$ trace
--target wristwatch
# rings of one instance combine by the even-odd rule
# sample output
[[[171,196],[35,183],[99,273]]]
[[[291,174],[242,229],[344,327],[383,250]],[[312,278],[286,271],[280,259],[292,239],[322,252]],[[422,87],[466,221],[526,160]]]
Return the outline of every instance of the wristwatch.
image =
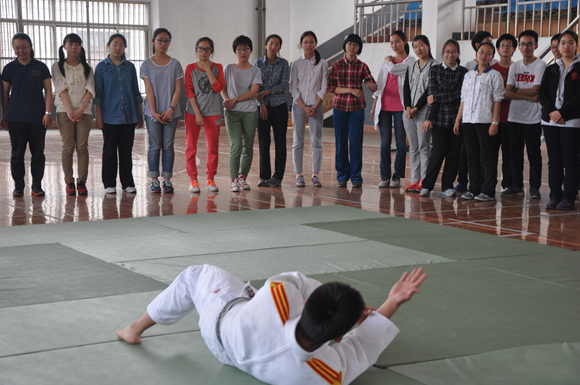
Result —
[[[499,122],[492,122],[491,124],[498,126],[499,124]]]

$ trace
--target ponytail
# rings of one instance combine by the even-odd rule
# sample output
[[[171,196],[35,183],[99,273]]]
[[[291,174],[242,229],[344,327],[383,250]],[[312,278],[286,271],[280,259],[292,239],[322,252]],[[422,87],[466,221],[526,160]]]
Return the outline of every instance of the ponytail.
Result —
[[[17,33],[13,36],[12,40],[12,44],[14,44],[14,41],[18,39],[19,40],[23,40],[27,41],[30,46],[31,49],[30,56],[33,60],[34,58],[34,53],[33,46],[32,42],[30,38],[27,34],[23,33]]]
[[[410,51],[409,44],[407,43],[409,42],[405,43],[404,49],[406,54],[409,55]]]
[[[89,76],[91,69],[86,60],[86,56],[84,48],[82,46],[82,40],[79,35],[72,33],[65,36],[63,43],[59,48],[59,57],[58,66],[60,71],[63,76],[67,76],[65,74],[64,62],[66,61],[64,51],[64,45],[68,42],[72,43],[76,43],[80,45],[80,52],[78,56],[78,60],[83,65],[85,78]]]
[[[81,51],[78,57],[79,62],[83,65],[85,77],[87,80],[90,73],[91,69],[91,68],[87,62],[84,48],[81,45]]]
[[[315,49],[314,53],[315,55],[315,66],[318,65],[321,59],[321,56],[319,52]]]
[[[65,57],[63,45],[62,44],[59,48],[59,58],[58,65],[60,72],[63,75],[61,76],[66,76],[65,73],[64,64],[66,60]]]

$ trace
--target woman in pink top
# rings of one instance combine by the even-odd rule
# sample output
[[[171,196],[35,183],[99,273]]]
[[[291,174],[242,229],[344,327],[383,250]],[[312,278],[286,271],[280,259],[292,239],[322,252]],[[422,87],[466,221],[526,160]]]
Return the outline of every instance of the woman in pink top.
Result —
[[[380,188],[391,187],[395,188],[400,187],[400,179],[405,177],[406,157],[406,135],[402,118],[404,109],[403,104],[403,91],[404,79],[407,67],[416,60],[409,56],[409,48],[406,35],[401,31],[394,31],[390,37],[390,43],[395,55],[386,57],[379,74],[377,81],[378,88],[374,95],[375,100],[371,114],[374,118],[374,125],[379,127],[381,137],[380,154],[380,168],[381,180],[378,184]],[[390,152],[393,126],[393,117],[396,143],[395,171],[391,178],[391,156]]]

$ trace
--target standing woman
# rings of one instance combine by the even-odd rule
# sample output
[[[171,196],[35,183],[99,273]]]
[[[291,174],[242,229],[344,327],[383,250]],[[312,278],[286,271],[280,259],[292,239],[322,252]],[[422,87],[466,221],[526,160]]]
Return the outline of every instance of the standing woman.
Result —
[[[260,159],[260,181],[257,186],[266,186],[277,187],[281,185],[285,171],[287,154],[286,139],[288,120],[288,109],[286,95],[288,88],[290,73],[288,61],[278,56],[282,43],[282,39],[279,35],[274,34],[267,36],[265,46],[267,55],[256,60],[254,65],[261,69],[262,84],[259,88],[257,97],[260,114],[257,129],[258,135]],[[271,126],[273,130],[275,145],[275,168],[273,175],[271,171],[270,152],[270,144],[271,140],[270,131]]]
[[[293,129],[293,145],[292,149],[294,170],[296,174],[296,187],[306,187],[302,172],[305,126],[308,121],[311,141],[312,157],[312,187],[322,187],[319,175],[321,168],[323,156],[322,141],[322,133],[324,114],[322,103],[327,92],[327,85],[328,67],[326,61],[320,57],[319,52],[315,49],[317,45],[317,38],[313,31],[305,31],[300,38],[300,44],[304,52],[303,56],[292,63],[290,78],[290,91],[293,97],[292,115]]]
[[[184,80],[185,88],[188,101],[185,113],[186,148],[185,153],[187,171],[190,178],[190,184],[189,191],[195,193],[200,192],[196,160],[197,144],[201,128],[204,127],[207,152],[207,163],[206,172],[207,176],[206,189],[211,192],[220,191],[213,180],[217,172],[219,152],[219,139],[221,120],[221,114],[219,94],[225,85],[225,81],[222,64],[211,62],[210,58],[214,51],[214,41],[208,37],[201,37],[196,44],[196,50],[198,57],[198,62],[187,65]]]
[[[465,147],[467,152],[469,180],[471,181],[468,191],[462,195],[463,199],[482,201],[494,201],[497,182],[497,169],[499,142],[498,132],[501,103],[505,95],[505,90],[502,75],[491,67],[491,62],[495,54],[495,46],[489,42],[479,44],[476,55],[478,66],[466,74],[462,85],[461,102],[454,127],[455,134],[459,136],[459,128],[462,120],[463,126]]]
[[[173,174],[174,156],[174,143],[176,127],[181,113],[179,102],[182,89],[182,79],[184,75],[182,67],[178,61],[167,54],[171,41],[171,34],[166,28],[157,28],[153,34],[153,56],[145,60],[140,68],[140,77],[144,80],[146,92],[145,109],[144,113],[149,137],[148,162],[151,193],[161,193],[161,187],[158,179],[160,175],[159,166],[159,159],[161,154],[162,171],[161,175],[164,179],[162,187],[165,193],[173,193],[174,189],[170,179]]]
[[[337,172],[338,187],[346,187],[347,182],[350,178],[354,188],[361,188],[363,180],[361,175],[362,167],[362,156],[365,110],[366,105],[364,93],[362,89],[363,81],[372,93],[378,89],[376,83],[367,65],[356,57],[362,52],[363,42],[358,34],[350,34],[344,39],[342,47],[345,54],[344,58],[334,62],[328,81],[328,91],[335,94],[333,102],[333,118],[335,130],[336,154],[335,164]]]
[[[381,67],[377,82],[377,90],[373,96],[375,98],[371,114],[374,119],[374,125],[379,127],[381,137],[380,154],[380,172],[381,180],[378,184],[380,188],[390,187],[395,188],[400,187],[400,179],[405,177],[407,149],[405,129],[402,118],[404,109],[403,90],[405,75],[409,66],[416,60],[409,55],[409,48],[406,35],[401,31],[394,31],[390,37],[390,44],[396,56],[387,56]],[[393,118],[396,143],[396,153],[394,171],[391,181],[391,146],[393,126]]]
[[[461,148],[462,137],[454,133],[453,128],[460,104],[462,85],[467,69],[459,65],[459,56],[460,50],[459,43],[451,38],[445,42],[442,52],[445,60],[442,64],[433,65],[430,70],[427,101],[428,105],[426,119],[422,127],[423,131],[431,130],[432,140],[432,149],[420,195],[428,197],[433,189],[444,160],[445,164],[441,179],[442,191],[442,196],[451,197],[455,195],[453,183],[457,175],[459,160],[459,152]]]
[[[44,196],[42,182],[45,166],[45,157],[44,153],[46,130],[52,124],[51,113],[53,101],[50,71],[47,66],[43,63],[34,59],[34,53],[30,37],[23,33],[18,33],[12,37],[12,45],[17,58],[5,66],[2,73],[3,89],[3,106],[4,116],[0,124],[4,130],[9,131],[12,150],[10,159],[12,176],[15,184],[13,196],[23,196],[25,184],[25,173],[24,158],[27,145],[29,146],[31,154],[31,173],[32,177],[31,196]]]
[[[539,101],[542,106],[542,125],[548,153],[548,161],[550,200],[545,209],[570,210],[574,209],[580,181],[580,171],[578,151],[580,147],[580,96],[580,55],[576,54],[578,46],[578,36],[574,31],[566,30],[560,34],[558,48],[562,57],[546,68],[539,90]]]
[[[417,35],[413,40],[413,48],[415,53],[419,59],[408,67],[404,82],[404,102],[405,112],[403,115],[403,122],[409,143],[409,150],[411,169],[411,183],[406,187],[406,191],[413,192],[419,192],[422,188],[422,182],[426,173],[430,152],[430,146],[431,134],[430,130],[423,130],[422,126],[426,119],[427,107],[427,92],[429,77],[429,73],[431,66],[438,63],[433,58],[430,49],[430,43],[428,38],[424,35]]]
[[[246,178],[250,170],[253,157],[253,146],[258,117],[257,103],[254,99],[262,82],[260,69],[248,62],[253,49],[253,45],[251,39],[241,34],[233,41],[232,48],[238,59],[236,63],[227,64],[224,70],[226,84],[221,93],[224,100],[223,105],[225,109],[224,113],[227,131],[230,142],[230,152],[229,169],[231,181],[231,191],[251,190]]]
[[[92,120],[92,100],[95,96],[93,71],[87,62],[81,38],[76,34],[72,33],[65,36],[63,44],[59,49],[59,61],[54,63],[52,67],[53,81],[55,89],[55,101],[58,125],[62,141],[62,166],[65,179],[67,195],[75,195],[78,188],[78,195],[87,195],[86,180],[87,180],[89,159],[88,141]],[[77,183],[76,188],[73,170],[73,158],[75,147],[77,154]],[[65,60],[64,50],[67,52]]]
[[[97,64],[95,72],[95,88],[96,96],[94,100],[95,105],[96,127],[103,130],[102,175],[102,180],[106,193],[112,194],[116,193],[117,166],[123,191],[129,193],[135,193],[136,189],[132,173],[132,150],[134,141],[135,129],[143,126],[143,117],[141,104],[143,100],[140,93],[136,69],[133,63],[127,60],[125,53],[127,45],[125,37],[120,34],[112,34],[106,46],[110,52],[107,58]]]

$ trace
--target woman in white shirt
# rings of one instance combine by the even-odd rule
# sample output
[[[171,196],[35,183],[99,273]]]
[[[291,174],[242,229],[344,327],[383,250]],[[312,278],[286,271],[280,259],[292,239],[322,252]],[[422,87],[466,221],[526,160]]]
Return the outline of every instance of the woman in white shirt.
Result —
[[[92,117],[92,100],[95,96],[93,71],[87,62],[81,38],[76,34],[72,33],[65,36],[63,44],[59,49],[59,61],[53,64],[52,71],[56,97],[55,101],[58,127],[62,140],[62,166],[65,179],[67,195],[76,195],[77,191],[79,195],[87,195],[86,181],[88,173],[89,154],[88,149],[88,139],[91,127]],[[73,155],[76,147],[78,162],[76,185],[73,170]]]
[[[477,51],[478,67],[466,73],[462,87],[460,108],[455,122],[454,131],[458,135],[460,125],[463,118],[464,143],[467,151],[470,186],[469,191],[462,195],[463,199],[483,201],[494,201],[497,181],[498,141],[497,137],[501,104],[505,94],[505,90],[501,74],[490,66],[492,60],[495,53],[495,48],[492,43],[484,42],[479,47]],[[482,183],[482,173],[484,179]]]
[[[305,126],[308,121],[310,133],[312,154],[312,187],[322,187],[319,175],[321,168],[323,155],[322,142],[322,131],[324,114],[322,102],[327,92],[327,82],[328,66],[325,60],[321,58],[319,52],[315,49],[317,45],[317,38],[313,31],[305,31],[300,38],[300,44],[305,54],[291,64],[290,89],[293,99],[292,113],[293,131],[293,144],[292,149],[294,170],[296,174],[296,187],[306,187],[302,172]]]

